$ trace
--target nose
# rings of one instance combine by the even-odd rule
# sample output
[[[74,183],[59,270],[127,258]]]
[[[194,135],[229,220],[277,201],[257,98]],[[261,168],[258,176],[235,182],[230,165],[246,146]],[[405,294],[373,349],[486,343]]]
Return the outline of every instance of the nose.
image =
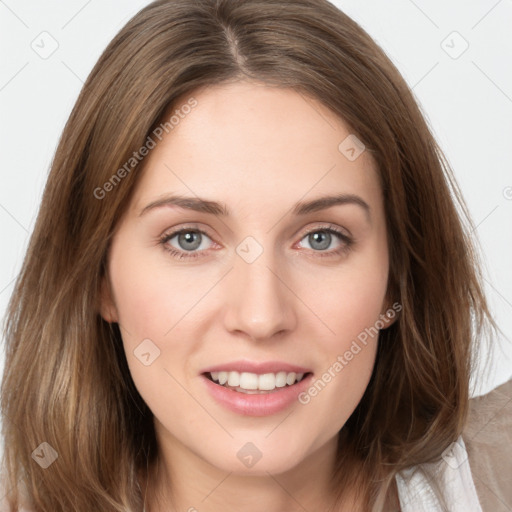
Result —
[[[296,327],[296,317],[294,303],[295,297],[285,276],[276,268],[275,261],[268,252],[264,251],[256,261],[249,263],[237,257],[233,269],[228,277],[226,284],[227,309],[224,318],[225,327],[229,332],[237,334],[243,333],[247,337],[254,340],[263,341],[271,338],[276,335],[291,331]]]

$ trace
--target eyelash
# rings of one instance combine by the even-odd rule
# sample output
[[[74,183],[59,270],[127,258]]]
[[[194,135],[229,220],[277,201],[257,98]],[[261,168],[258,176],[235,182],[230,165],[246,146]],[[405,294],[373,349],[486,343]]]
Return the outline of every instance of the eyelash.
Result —
[[[333,234],[338,237],[343,244],[340,248],[332,251],[314,251],[318,257],[333,257],[340,256],[349,252],[352,248],[354,240],[330,224],[328,227],[318,227],[307,232],[301,237],[301,240],[313,233],[322,232]],[[168,246],[167,242],[176,236],[182,233],[193,232],[199,233],[206,236],[211,239],[210,235],[203,230],[193,227],[185,227],[167,234],[165,234],[160,238],[159,242],[163,247],[166,252],[170,253],[171,256],[177,259],[194,259],[202,256],[205,251],[191,252],[187,253]]]

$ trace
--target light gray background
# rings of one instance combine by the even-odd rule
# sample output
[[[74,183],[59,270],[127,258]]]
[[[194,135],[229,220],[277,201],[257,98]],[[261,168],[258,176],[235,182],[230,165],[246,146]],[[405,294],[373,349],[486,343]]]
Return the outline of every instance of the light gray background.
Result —
[[[483,379],[480,372],[474,376],[477,386],[475,395],[483,394],[512,377],[512,81],[512,39],[509,31],[512,26],[512,0],[457,1],[395,0],[388,2],[373,0],[339,0],[334,3],[363,26],[390,56],[412,88],[457,177],[477,228],[475,232],[484,250],[486,290],[494,314],[505,335],[491,364],[495,370],[489,379]],[[61,132],[84,81],[104,48],[130,17],[150,2],[133,0],[76,0],[39,2],[35,0],[0,0],[0,140],[2,157],[0,167],[0,315],[3,315],[33,227],[49,167]],[[3,354],[0,358],[0,372],[3,368]]]

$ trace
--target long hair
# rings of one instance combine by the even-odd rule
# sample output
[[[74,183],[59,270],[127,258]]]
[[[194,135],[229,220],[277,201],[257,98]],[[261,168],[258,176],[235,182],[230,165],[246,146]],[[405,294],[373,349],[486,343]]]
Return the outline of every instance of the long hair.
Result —
[[[394,478],[399,470],[435,460],[461,433],[467,416],[471,374],[475,368],[479,342],[494,325],[483,292],[479,253],[470,235],[473,226],[447,161],[438,146],[409,87],[384,52],[359,25],[326,0],[201,0],[159,0],[148,5],[132,18],[108,45],[87,79],[62,134],[52,164],[33,233],[8,308],[5,325],[5,369],[2,382],[1,410],[3,415],[4,461],[10,507],[15,511],[22,493],[35,512],[142,511],[143,495],[138,478],[158,457],[152,414],[131,380],[118,325],[105,322],[99,313],[100,284],[106,270],[106,257],[114,230],[128,204],[143,169],[143,162],[131,160],[170,110],[202,88],[237,80],[255,80],[270,86],[293,89],[304,96],[317,99],[339,116],[365,145],[378,166],[389,236],[389,298],[403,306],[396,322],[381,332],[374,370],[366,392],[339,434],[338,464],[332,483],[340,490],[353,483],[371,511],[383,509]],[[45,469],[35,462],[34,452],[57,454],[57,459]]]

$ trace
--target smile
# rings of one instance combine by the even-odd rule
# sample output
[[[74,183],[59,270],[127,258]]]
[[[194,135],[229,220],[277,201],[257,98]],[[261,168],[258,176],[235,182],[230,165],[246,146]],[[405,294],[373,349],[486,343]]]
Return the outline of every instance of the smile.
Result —
[[[306,367],[289,364],[283,361],[257,362],[242,360],[205,368],[199,375],[205,386],[206,391],[215,404],[230,412],[245,416],[268,416],[284,411],[295,404],[299,404],[298,396],[310,386],[313,378],[313,372]]]

